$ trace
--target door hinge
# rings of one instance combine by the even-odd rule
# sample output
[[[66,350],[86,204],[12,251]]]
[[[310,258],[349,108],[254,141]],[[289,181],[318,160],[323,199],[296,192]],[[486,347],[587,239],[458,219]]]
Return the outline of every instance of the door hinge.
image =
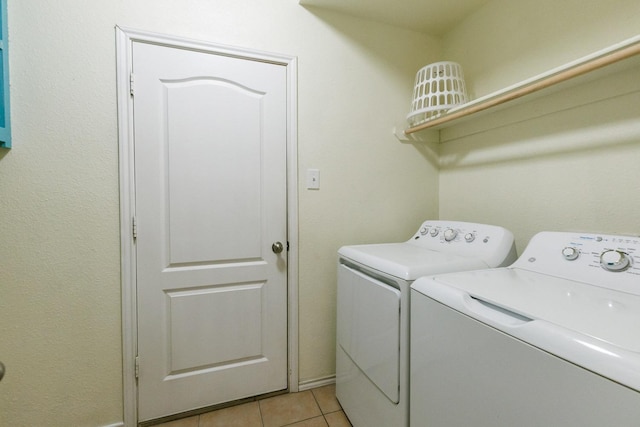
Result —
[[[139,356],[136,356],[135,359],[135,378],[138,379],[139,377]]]
[[[137,238],[137,221],[135,216],[133,217],[132,218],[132,236],[134,240]]]
[[[134,74],[132,73],[130,73],[130,95],[133,96],[134,94]]]

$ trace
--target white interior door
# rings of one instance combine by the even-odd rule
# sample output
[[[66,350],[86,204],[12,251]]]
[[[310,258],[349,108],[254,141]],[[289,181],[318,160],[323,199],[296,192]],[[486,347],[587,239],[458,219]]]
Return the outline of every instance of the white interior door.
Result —
[[[134,41],[132,49],[134,125],[138,348],[138,419],[142,421],[228,401],[287,388],[287,242],[286,193],[287,95],[286,66],[197,50]],[[285,249],[280,254],[272,251],[272,243],[281,241]]]

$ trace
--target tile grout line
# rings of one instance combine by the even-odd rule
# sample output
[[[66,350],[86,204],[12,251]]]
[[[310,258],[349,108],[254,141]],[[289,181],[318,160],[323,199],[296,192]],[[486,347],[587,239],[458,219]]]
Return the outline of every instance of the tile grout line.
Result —
[[[258,405],[258,410],[260,415],[261,427],[264,427],[264,419],[263,417],[261,405],[259,400],[256,400],[256,401]]]
[[[313,389],[310,390],[315,402],[319,409],[322,417],[325,422],[326,425],[329,426],[329,423],[327,419],[323,409],[318,400],[315,394]]]

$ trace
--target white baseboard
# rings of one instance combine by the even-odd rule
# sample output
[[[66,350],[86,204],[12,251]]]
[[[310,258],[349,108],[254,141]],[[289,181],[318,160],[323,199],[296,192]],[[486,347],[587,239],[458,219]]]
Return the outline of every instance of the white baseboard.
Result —
[[[335,375],[334,375],[323,378],[317,379],[300,382],[298,389],[299,391],[303,391],[327,385],[334,384],[335,382]]]

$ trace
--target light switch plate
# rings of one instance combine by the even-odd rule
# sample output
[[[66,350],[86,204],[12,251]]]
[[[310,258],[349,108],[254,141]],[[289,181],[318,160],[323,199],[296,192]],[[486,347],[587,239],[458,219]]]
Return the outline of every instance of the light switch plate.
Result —
[[[320,188],[319,175],[319,170],[317,169],[308,169],[307,172],[307,189],[312,189],[317,190]]]

